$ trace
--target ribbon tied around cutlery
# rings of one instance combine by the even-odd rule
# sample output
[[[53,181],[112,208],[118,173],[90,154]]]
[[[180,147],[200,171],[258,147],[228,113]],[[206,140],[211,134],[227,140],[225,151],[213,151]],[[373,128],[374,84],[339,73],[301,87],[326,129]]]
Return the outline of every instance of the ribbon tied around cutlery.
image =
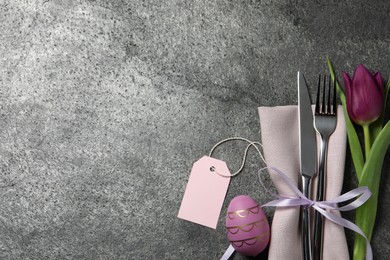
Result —
[[[362,230],[355,224],[341,217],[334,214],[328,210],[347,211],[355,209],[359,207],[369,199],[371,195],[371,191],[365,186],[359,187],[328,201],[314,201],[307,198],[285,174],[276,168],[272,167],[266,167],[259,170],[258,176],[261,185],[268,193],[272,194],[265,186],[262,181],[260,176],[264,170],[269,169],[283,179],[285,182],[298,197],[293,197],[274,194],[272,195],[278,198],[274,200],[262,205],[264,207],[270,206],[281,207],[306,206],[312,207],[320,213],[326,218],[336,224],[354,231],[362,236],[366,239],[366,260],[372,260],[373,256],[372,249],[369,241]],[[338,206],[339,203],[346,203],[352,201],[344,206]]]
[[[312,207],[330,221],[336,224],[349,229],[363,236],[366,240],[366,260],[373,260],[373,254],[370,242],[362,230],[355,224],[331,212],[330,210],[343,211],[348,211],[356,209],[365,203],[371,197],[371,191],[365,186],[359,187],[337,197],[326,201],[315,201],[308,198],[303,194],[285,173],[274,167],[265,167],[259,170],[258,175],[259,182],[266,192],[277,198],[261,206],[264,207],[286,207],[305,206]],[[269,173],[277,174],[288,186],[291,190],[295,193],[296,197],[282,195],[272,193],[264,184],[261,178],[261,174],[266,170],[270,170]],[[256,149],[259,154],[262,161],[267,164],[260,150],[256,145],[262,146],[260,143],[251,141],[241,137],[233,137],[222,140],[211,149],[209,156],[211,156],[216,147],[227,141],[236,140],[241,140],[249,143],[245,150],[243,160],[241,166],[238,171],[230,175],[223,174],[216,169],[212,171],[223,177],[231,178],[239,174],[242,170],[244,166],[248,150],[252,146]],[[229,259],[230,256],[234,251],[231,244],[221,259]],[[345,206],[339,206],[342,202]]]

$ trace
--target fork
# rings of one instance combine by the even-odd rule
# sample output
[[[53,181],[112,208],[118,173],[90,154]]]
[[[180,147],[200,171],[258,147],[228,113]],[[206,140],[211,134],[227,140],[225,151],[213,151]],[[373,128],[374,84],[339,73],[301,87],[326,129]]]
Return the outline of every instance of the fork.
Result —
[[[321,80],[321,74],[319,77],[317,95],[316,103],[315,107],[314,126],[321,138],[321,145],[318,175],[317,182],[317,192],[316,201],[323,201],[325,198],[327,157],[328,144],[329,139],[336,127],[337,121],[336,85],[336,77],[333,83],[329,75],[327,91],[326,92],[327,78],[324,76],[322,87],[322,104],[320,104]],[[323,224],[324,220],[321,214],[316,211],[315,213],[314,234],[313,257],[314,260],[318,260],[322,259],[323,243]],[[333,95],[331,95],[331,90],[333,87]]]

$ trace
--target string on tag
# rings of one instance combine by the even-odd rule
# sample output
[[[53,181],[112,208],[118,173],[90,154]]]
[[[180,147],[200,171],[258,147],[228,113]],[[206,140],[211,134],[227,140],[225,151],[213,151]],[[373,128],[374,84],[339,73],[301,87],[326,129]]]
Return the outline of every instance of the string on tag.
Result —
[[[226,142],[236,140],[240,140],[249,143],[245,149],[241,165],[239,169],[235,172],[230,175],[226,175],[218,172],[218,171],[214,166],[210,167],[210,171],[214,172],[219,175],[223,177],[227,177],[228,178],[233,177],[239,174],[243,169],[247,158],[247,154],[250,147],[253,146],[257,151],[263,163],[266,164],[266,162],[261,151],[260,152],[259,146],[262,150],[262,146],[261,143],[257,142],[253,142],[245,138],[241,137],[230,137],[232,138],[227,138],[221,141],[214,145],[210,151],[209,156],[210,157],[212,157],[212,154],[217,147]]]

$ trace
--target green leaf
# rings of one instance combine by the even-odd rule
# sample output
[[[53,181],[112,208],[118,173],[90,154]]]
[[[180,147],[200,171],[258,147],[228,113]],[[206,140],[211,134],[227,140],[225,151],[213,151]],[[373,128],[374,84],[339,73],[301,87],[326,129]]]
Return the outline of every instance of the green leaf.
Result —
[[[344,92],[336,79],[336,84],[337,92],[341,101],[343,107],[346,124],[347,135],[352,158],[355,168],[358,180],[360,181],[364,164],[364,158],[359,139],[353,124],[349,117],[346,106],[346,98]],[[329,69],[333,82],[335,78],[335,74],[330,60],[327,55],[327,61]]]
[[[372,146],[368,157],[364,166],[359,184],[359,186],[367,186],[372,193],[372,195],[369,200],[356,210],[355,222],[362,230],[369,240],[371,239],[375,223],[381,175],[383,163],[387,150],[390,144],[390,123],[389,121],[378,135]],[[365,239],[361,236],[357,234],[355,238],[354,251],[354,260],[364,260],[365,257],[366,243]]]
[[[390,80],[388,80],[384,90],[384,107],[381,116],[374,122],[370,125],[371,133],[371,138],[372,142],[374,141],[379,134],[382,129],[384,119],[386,110],[386,106],[390,87]]]
[[[390,121],[389,121],[382,130],[379,134],[377,138],[374,142],[372,146],[364,168],[372,167],[370,166],[371,164],[378,165],[376,164],[382,165],[384,157],[386,154],[388,147],[390,144]],[[362,174],[362,181],[367,182],[365,181],[370,181],[373,177],[373,175],[368,170],[364,169],[364,171]]]

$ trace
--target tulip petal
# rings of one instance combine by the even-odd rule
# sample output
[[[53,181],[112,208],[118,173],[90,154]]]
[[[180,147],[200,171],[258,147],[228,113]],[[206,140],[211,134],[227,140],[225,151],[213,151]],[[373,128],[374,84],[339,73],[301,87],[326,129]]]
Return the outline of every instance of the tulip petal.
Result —
[[[352,81],[351,96],[353,97],[351,101],[350,108],[358,124],[368,124],[376,120],[380,115],[382,111],[383,107],[383,91],[381,91],[377,85],[376,79],[361,63],[357,68],[354,74]]]
[[[379,118],[374,122],[372,123],[370,127],[372,135],[371,133],[371,136],[373,143],[377,137],[380,133],[382,131],[385,114],[384,112],[386,111],[386,91],[387,87],[384,87],[384,83],[385,83],[382,78],[380,72],[377,72],[374,76],[374,77],[377,82],[378,87],[381,92],[382,90],[383,96],[383,100],[384,100],[382,113],[381,114]]]
[[[352,109],[351,111],[351,106],[353,97],[352,92],[352,82],[350,77],[349,74],[343,71],[342,74],[344,83],[346,98],[346,106],[348,114],[352,121],[356,121]]]
[[[382,94],[384,94],[384,89],[383,80],[380,72],[376,72],[378,73],[375,73],[374,78],[376,81],[380,91],[381,91]]]

